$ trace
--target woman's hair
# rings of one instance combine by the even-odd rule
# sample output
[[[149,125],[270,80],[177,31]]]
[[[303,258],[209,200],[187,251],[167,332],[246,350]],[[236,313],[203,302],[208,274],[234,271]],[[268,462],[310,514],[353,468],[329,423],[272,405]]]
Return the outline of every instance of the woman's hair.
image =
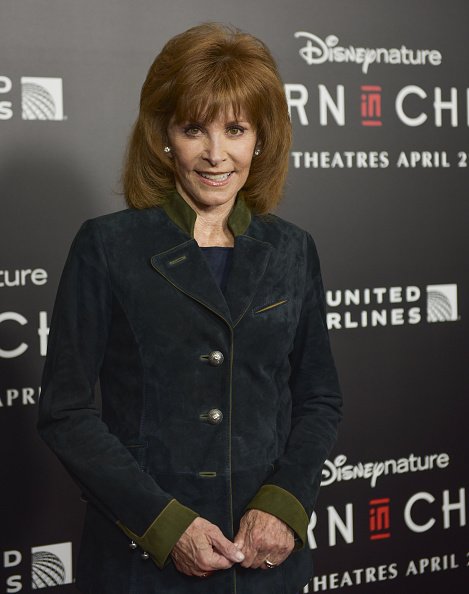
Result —
[[[163,150],[168,143],[167,130],[172,117],[178,123],[185,121],[209,123],[233,110],[235,117],[242,113],[256,129],[258,146],[262,152],[252,160],[249,176],[241,192],[245,201],[255,213],[262,214],[271,211],[280,200],[287,172],[291,137],[291,125],[283,88],[274,59],[265,44],[255,37],[228,26],[212,23],[207,23],[192,28],[168,41],[151,66],[141,91],[140,111],[131,136],[124,166],[123,179],[124,190],[128,206],[135,208],[144,208],[158,205],[175,185],[173,161]]]

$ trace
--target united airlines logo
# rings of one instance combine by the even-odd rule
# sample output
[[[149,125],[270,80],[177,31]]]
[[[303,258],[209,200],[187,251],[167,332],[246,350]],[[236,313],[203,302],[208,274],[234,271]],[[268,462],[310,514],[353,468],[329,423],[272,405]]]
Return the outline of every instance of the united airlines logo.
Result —
[[[22,120],[50,120],[61,121],[64,119],[63,108],[63,87],[61,78],[27,77],[21,77],[22,115]]]
[[[39,589],[73,583],[72,572],[72,542],[62,543],[32,548],[31,552],[32,566],[32,589]]]
[[[328,330],[334,330],[364,328],[376,328],[388,326],[396,326],[415,325],[424,322],[430,323],[445,322],[457,322],[460,318],[458,310],[458,284],[444,284],[428,285],[421,287],[415,285],[335,290],[326,291],[326,300],[328,308],[327,317]]]
[[[455,284],[446,284],[444,285],[431,285],[427,286],[427,321],[430,323],[456,321],[458,320],[457,285]]]

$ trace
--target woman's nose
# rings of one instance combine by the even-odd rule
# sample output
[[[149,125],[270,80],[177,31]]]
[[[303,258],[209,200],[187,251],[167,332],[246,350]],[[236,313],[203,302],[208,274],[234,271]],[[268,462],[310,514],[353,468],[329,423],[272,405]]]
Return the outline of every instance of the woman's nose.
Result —
[[[219,163],[223,162],[226,158],[225,142],[224,138],[220,135],[216,134],[217,135],[211,135],[207,137],[203,155],[204,159],[208,161],[212,166],[216,166]]]

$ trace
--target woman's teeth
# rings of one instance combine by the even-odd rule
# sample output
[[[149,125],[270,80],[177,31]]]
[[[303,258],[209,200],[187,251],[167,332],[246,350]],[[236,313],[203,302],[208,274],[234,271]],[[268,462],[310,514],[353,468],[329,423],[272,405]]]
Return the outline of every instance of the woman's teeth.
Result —
[[[231,174],[231,172],[220,174],[215,174],[203,173],[199,172],[199,175],[209,180],[216,181],[223,181],[227,179]]]

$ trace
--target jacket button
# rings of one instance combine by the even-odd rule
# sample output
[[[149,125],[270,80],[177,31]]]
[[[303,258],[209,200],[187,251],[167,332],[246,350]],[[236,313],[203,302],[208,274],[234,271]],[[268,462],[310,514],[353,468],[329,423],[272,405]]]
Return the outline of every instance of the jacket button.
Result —
[[[218,409],[210,409],[207,414],[209,424],[216,425],[221,423],[223,419],[223,413]]]
[[[218,366],[222,364],[224,360],[224,356],[222,352],[221,352],[217,350],[211,352],[208,356],[208,360],[210,365],[214,366]]]
[[[142,560],[146,560],[145,561],[149,559],[149,553],[145,551],[143,551],[141,555]]]
[[[136,545],[135,541],[131,540],[129,544],[129,548],[132,550],[136,550],[137,548],[137,543]]]

